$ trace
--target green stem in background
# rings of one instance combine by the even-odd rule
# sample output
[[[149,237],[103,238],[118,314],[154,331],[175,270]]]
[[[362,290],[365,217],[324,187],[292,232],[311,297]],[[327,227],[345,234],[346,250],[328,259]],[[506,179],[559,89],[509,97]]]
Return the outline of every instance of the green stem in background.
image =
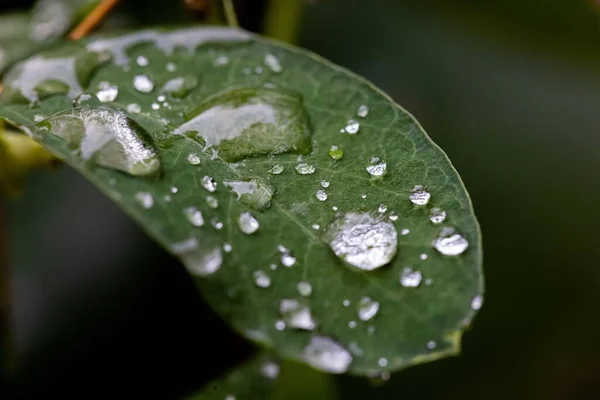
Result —
[[[230,27],[234,27],[235,28],[239,27],[239,25],[235,11],[234,5],[233,4],[233,0],[223,0],[223,5],[225,12],[227,22]]]
[[[263,26],[263,34],[272,38],[290,43],[295,43],[299,32],[299,28],[302,18],[305,0],[269,0],[267,10]]]

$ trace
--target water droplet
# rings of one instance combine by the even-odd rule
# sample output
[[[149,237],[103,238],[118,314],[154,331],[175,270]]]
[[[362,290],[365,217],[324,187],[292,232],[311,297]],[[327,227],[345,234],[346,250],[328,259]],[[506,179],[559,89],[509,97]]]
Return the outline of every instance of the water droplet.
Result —
[[[160,105],[157,103],[153,103],[152,102],[151,107],[154,110],[158,110],[160,109]]]
[[[300,295],[306,297],[311,295],[312,291],[312,286],[309,282],[303,281],[302,281],[297,284],[297,289]]]
[[[388,364],[388,360],[385,358],[380,358],[378,361],[378,365],[381,367],[386,367]]]
[[[209,207],[213,209],[217,209],[219,204],[217,198],[213,197],[215,196],[208,196],[206,197],[206,201]]]
[[[224,243],[223,246],[223,250],[227,253],[228,253],[232,251],[232,247],[231,244],[227,243]]]
[[[260,178],[247,178],[237,181],[224,181],[225,186],[231,189],[232,192],[237,195],[237,199],[244,204],[256,210],[261,211],[269,207],[274,193],[274,189],[267,180]]]
[[[172,96],[176,98],[181,98],[186,96],[187,94],[198,86],[198,78],[192,75],[186,75],[186,76],[174,78],[166,82],[162,88],[162,91],[168,93]]]
[[[274,271],[278,269],[278,265],[276,264],[270,264],[269,268]]]
[[[322,188],[328,188],[330,185],[330,183],[326,180],[322,180],[320,184]]]
[[[187,162],[192,165],[196,165],[200,164],[201,161],[197,154],[193,153],[190,153],[187,157]]]
[[[366,167],[366,169],[370,175],[375,176],[382,176],[386,171],[387,164],[384,162],[380,162],[379,158],[371,158],[370,163],[371,164]]]
[[[130,113],[137,114],[141,112],[141,110],[142,110],[140,105],[135,103],[132,103],[127,106],[127,111]]]
[[[352,361],[352,356],[342,345],[330,338],[322,336],[316,335],[311,338],[310,343],[306,346],[303,353],[303,357],[306,362],[313,367],[324,372],[341,374],[347,371]]]
[[[275,56],[273,54],[267,53],[265,56],[264,61],[265,65],[270,68],[273,72],[278,73],[282,71],[282,68],[279,59]]]
[[[208,176],[204,176],[202,180],[202,184],[203,188],[210,192],[215,192],[217,187],[217,182],[212,178]]]
[[[241,231],[246,234],[252,234],[256,232],[259,228],[259,223],[254,216],[248,212],[244,212],[239,215],[238,221],[238,225]]]
[[[349,301],[351,300],[345,299],[342,303],[344,307],[346,307],[350,306],[351,302]]]
[[[280,369],[279,365],[273,362],[267,362],[261,367],[261,371],[262,375],[269,379],[273,380],[277,378],[279,374],[280,370]]]
[[[378,219],[367,213],[361,213],[349,212],[332,223],[327,233],[327,240],[334,253],[346,263],[361,270],[370,271],[381,267],[389,263],[396,253],[397,245],[397,232],[393,224]]]
[[[154,200],[151,194],[146,192],[137,192],[135,196],[136,201],[140,204],[143,208],[148,209],[152,208],[154,204]]]
[[[478,295],[474,297],[471,302],[471,308],[474,310],[479,310],[481,307],[483,303],[483,297],[480,295]]]
[[[435,341],[429,341],[427,344],[427,348],[431,350],[433,350],[436,346],[437,345]]]
[[[320,229],[320,225],[318,224],[313,224],[312,227],[314,230],[318,230]]]
[[[366,199],[367,197],[367,195],[366,194],[362,194],[361,197],[362,199]]]
[[[111,85],[108,81],[103,81],[99,83],[98,88],[99,89],[96,94],[97,98],[103,103],[112,102],[118,97],[119,90],[117,85]]]
[[[184,209],[183,212],[188,222],[194,226],[199,227],[204,225],[204,221],[203,216],[201,212],[197,207],[192,206]]]
[[[316,170],[316,166],[305,163],[299,163],[295,168],[296,172],[302,175],[304,175],[313,174]]]
[[[164,102],[166,99],[167,98],[163,95],[159,95],[157,98],[157,101],[160,102]]]
[[[161,168],[161,162],[152,145],[147,141],[148,135],[141,127],[123,113],[106,108],[94,109],[83,107],[57,113],[37,125],[50,130],[52,134],[65,140],[70,148],[77,151],[82,160],[92,162],[100,166],[124,172],[136,176],[144,176],[153,175],[159,172]]]
[[[454,232],[456,231],[452,228],[444,228],[440,233],[439,237],[433,241],[433,245],[437,251],[444,255],[450,256],[454,256],[462,254],[468,247],[469,245],[468,241],[459,234]]]
[[[409,198],[412,203],[416,205],[423,205],[427,204],[430,198],[430,193],[426,192],[421,185],[416,185],[413,189],[411,194]]]
[[[154,89],[154,84],[148,75],[143,74],[141,75],[137,75],[134,77],[133,84],[134,88],[138,91],[142,93],[149,93],[153,91]]]
[[[163,199],[165,202],[170,202],[172,199],[170,195],[165,195],[164,194]]]
[[[140,66],[148,66],[149,64],[149,62],[148,58],[142,55],[141,55],[136,58],[136,63]]]
[[[438,208],[432,208],[431,211],[430,217],[430,221],[435,224],[439,224],[443,222],[446,218],[447,214],[446,212]]]
[[[291,152],[303,154],[309,153],[312,149],[310,124],[308,115],[302,103],[301,97],[295,93],[262,87],[245,87],[218,93],[205,101],[198,109],[185,116],[187,121],[176,129],[175,133],[197,132],[205,141],[207,147],[217,150],[220,157],[228,162],[234,162],[253,156]]]
[[[261,74],[263,71],[262,67],[258,66],[255,69],[256,74]]]
[[[433,282],[434,281],[430,278],[429,278],[425,280],[425,285],[427,286],[431,286]]]
[[[168,62],[165,67],[168,72],[175,72],[177,69],[177,65],[172,62]]]
[[[400,283],[405,287],[418,287],[420,284],[422,279],[422,275],[420,271],[414,271],[411,267],[407,267],[403,269],[400,275]]]
[[[383,204],[380,204],[379,209],[378,207],[378,212],[380,213],[384,213],[386,212],[388,208],[387,209],[387,205]]]
[[[271,279],[265,272],[261,270],[256,270],[253,274],[254,279],[257,286],[261,288],[266,288],[270,287],[271,283]]]
[[[352,320],[353,321],[349,321],[348,326],[351,330],[352,329],[356,328],[357,324],[356,321]]]
[[[223,222],[219,221],[216,217],[211,220],[211,224],[214,228],[218,230],[222,229],[224,225]]]
[[[201,277],[205,277],[213,274],[220,269],[223,260],[221,250],[219,246],[212,247],[207,245],[199,246],[198,240],[192,237],[181,242],[173,244],[171,249],[174,254],[180,257],[183,262],[186,269],[193,275]]]
[[[428,255],[424,253],[423,252],[420,256],[421,261],[422,260],[426,260],[428,257]]]
[[[332,145],[329,150],[328,153],[330,157],[334,160],[340,160],[342,159],[344,155],[344,151],[340,146],[336,145]]]
[[[353,119],[349,119],[351,120],[348,120],[347,124],[344,129],[344,131],[350,134],[355,134],[359,132],[360,128],[360,123],[357,121]]]
[[[399,216],[393,212],[392,212],[390,216],[389,214],[389,219],[394,222],[398,220]]]
[[[364,297],[359,301],[358,315],[360,320],[364,321],[368,321],[376,315],[378,311],[380,306],[378,302],[369,297]]]
[[[285,329],[286,325],[284,321],[282,320],[277,320],[275,324],[275,328],[280,331],[283,331]]]
[[[229,64],[229,59],[228,57],[224,55],[219,55],[221,56],[216,57],[213,63],[214,66],[217,67],[225,66]]]
[[[171,189],[170,189],[173,194],[176,194],[178,192],[178,188],[176,187],[171,187]]]
[[[403,228],[400,232],[401,235],[408,235],[410,233],[410,229],[406,228]]]
[[[236,400],[236,397],[233,395],[230,394],[226,396],[224,400]]]
[[[349,350],[355,355],[360,357],[363,356],[364,352],[363,351],[358,345],[356,342],[351,342],[348,346]]]
[[[336,206],[332,206],[332,210],[335,211],[339,210],[338,209],[338,207]]]
[[[357,110],[357,116],[361,118],[366,118],[368,115],[370,111],[368,106],[364,104],[362,105],[360,105]]]
[[[367,330],[368,334],[372,336],[375,332],[376,330],[375,326],[369,326]]]
[[[284,166],[280,164],[275,164],[268,172],[273,175],[277,175],[281,174],[284,170]]]
[[[282,254],[281,258],[281,262],[284,266],[289,268],[293,266],[296,262],[296,257],[291,254],[291,253],[286,252]]]
[[[304,304],[301,304],[297,299],[282,299],[280,303],[279,310],[287,326],[298,329],[309,330],[313,330],[316,325],[311,313],[310,308]]]
[[[319,201],[326,201],[328,197],[327,193],[324,190],[320,189],[316,191],[315,196]]]
[[[73,107],[80,107],[85,106],[96,107],[100,106],[100,102],[98,98],[93,94],[92,93],[84,92],[77,96],[73,101]],[[35,121],[38,122],[40,121]]]

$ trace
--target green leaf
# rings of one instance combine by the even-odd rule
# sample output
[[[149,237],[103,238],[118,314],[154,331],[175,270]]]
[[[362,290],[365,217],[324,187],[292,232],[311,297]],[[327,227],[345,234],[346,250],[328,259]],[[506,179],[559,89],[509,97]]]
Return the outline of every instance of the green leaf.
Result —
[[[480,234],[468,194],[446,155],[433,143],[413,117],[370,83],[308,52],[237,30],[217,26],[173,31],[153,30],[68,44],[51,54],[39,55],[12,69],[5,78],[0,115],[30,134],[90,180],[135,219],[150,236],[181,259],[208,301],[238,332],[287,358],[298,360],[328,372],[375,375],[458,353],[462,331],[468,326],[480,306],[483,289]],[[83,89],[99,96],[85,94],[72,101]]]

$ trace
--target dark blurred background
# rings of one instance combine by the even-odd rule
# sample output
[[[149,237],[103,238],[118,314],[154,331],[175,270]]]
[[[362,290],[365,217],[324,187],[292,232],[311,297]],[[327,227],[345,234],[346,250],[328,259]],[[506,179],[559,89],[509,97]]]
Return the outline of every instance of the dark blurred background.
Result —
[[[372,80],[418,118],[432,138],[446,151],[470,191],[483,233],[486,294],[484,306],[463,340],[463,355],[400,371],[379,387],[362,378],[338,377],[341,398],[500,399],[600,399],[600,323],[595,313],[600,305],[600,231],[595,216],[600,207],[600,2],[577,0],[454,0],[424,1],[372,0],[323,0],[304,5],[297,43]],[[13,325],[18,365],[14,384],[21,399],[116,396],[131,393],[140,398],[176,399],[200,386],[249,354],[252,349],[205,306],[191,281],[177,262],[158,248],[119,209],[74,172],[64,168],[54,173],[38,172],[29,177],[24,198],[17,202],[4,202],[10,260],[12,267]],[[187,18],[182,7],[173,0],[126,0],[119,10],[141,24],[162,22],[161,18]],[[259,31],[267,1],[237,1],[243,27]],[[27,2],[11,0],[12,6],[25,7]]]

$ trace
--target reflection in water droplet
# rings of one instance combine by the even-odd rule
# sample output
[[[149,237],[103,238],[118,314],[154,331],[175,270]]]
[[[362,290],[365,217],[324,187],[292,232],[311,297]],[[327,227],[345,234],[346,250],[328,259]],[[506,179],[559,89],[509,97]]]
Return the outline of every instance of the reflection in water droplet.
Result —
[[[173,244],[171,249],[174,254],[180,257],[183,262],[186,269],[192,274],[201,277],[205,277],[214,273],[220,269],[223,260],[221,250],[219,246],[212,248],[209,246],[199,246],[198,242],[196,238],[191,238],[182,242]]]
[[[315,335],[311,339],[310,343],[306,346],[303,353],[303,357],[306,362],[313,367],[324,372],[340,374],[346,372],[352,362],[352,357],[348,351],[340,344],[332,339],[327,337]]]
[[[270,287],[271,283],[271,279],[265,272],[261,270],[256,270],[253,274],[256,286],[260,287],[261,288],[266,288]]]
[[[281,258],[281,262],[284,266],[289,268],[293,266],[296,262],[296,257],[289,253],[286,252],[282,254]]]
[[[194,226],[199,227],[204,225],[204,221],[203,216],[201,212],[197,207],[192,206],[184,209],[183,212],[188,222]]]
[[[136,201],[140,204],[143,208],[148,209],[152,208],[154,204],[154,200],[151,194],[146,192],[137,192],[135,196]]]
[[[304,175],[313,174],[316,170],[316,166],[305,163],[299,163],[295,168],[296,172],[302,175]]]
[[[397,232],[393,224],[378,219],[367,213],[358,213],[350,212],[333,222],[328,230],[326,239],[334,253],[346,263],[359,269],[367,271],[379,268],[389,263],[396,254],[397,244]]]
[[[217,182],[212,178],[208,176],[204,176],[202,180],[202,184],[203,188],[210,192],[215,192],[217,187]]]
[[[217,198],[213,197],[215,196],[208,196],[206,197],[206,201],[207,203],[210,208],[217,209],[219,204]]]
[[[141,112],[141,107],[140,105],[135,103],[132,103],[127,106],[127,111],[130,113],[136,114]]]
[[[334,160],[340,160],[342,159],[344,155],[344,151],[340,146],[336,145],[332,145],[329,150],[328,153],[330,157]]]
[[[147,139],[148,134],[132,120],[121,112],[103,108],[94,109],[83,107],[62,112],[54,115],[38,124],[39,127],[50,130],[52,134],[65,140],[70,148],[76,150],[83,161],[91,161],[100,166],[124,172],[136,176],[144,176],[153,175],[159,172],[161,168],[160,159]]]
[[[421,185],[416,185],[413,189],[411,194],[409,198],[412,203],[416,205],[423,205],[427,204],[430,198],[430,193],[426,192]]]
[[[474,297],[471,302],[471,308],[474,310],[479,310],[481,307],[483,303],[483,297],[480,295],[478,295]]]
[[[245,178],[247,179],[236,181],[224,181],[225,186],[231,189],[232,192],[237,195],[237,199],[244,204],[256,210],[262,211],[270,206],[272,197],[274,193],[274,189],[267,180],[260,178]]]
[[[328,197],[327,193],[324,190],[320,189],[316,191],[315,196],[319,201],[326,201]]]
[[[369,297],[364,297],[359,301],[358,315],[360,320],[364,321],[368,321],[376,315],[378,311],[380,306],[378,302]]]
[[[432,208],[431,210],[430,221],[435,224],[439,224],[443,222],[446,218],[447,214],[446,212],[438,208]]]
[[[200,164],[201,161],[197,154],[193,153],[190,153],[187,157],[187,162],[192,165],[196,165]]]
[[[379,209],[378,207],[378,212],[380,213],[384,213],[386,212],[388,208],[387,209],[387,205],[383,204],[380,204]]]
[[[312,291],[312,286],[309,282],[303,281],[302,281],[297,284],[297,289],[300,295],[306,297],[311,295]]]
[[[310,308],[295,299],[282,299],[280,302],[279,311],[287,326],[298,329],[309,330],[313,330],[316,325],[311,313]]]
[[[353,119],[349,119],[351,120],[348,120],[347,124],[343,130],[348,133],[351,134],[355,134],[359,132],[360,128],[360,123],[357,121]]]
[[[382,176],[386,171],[387,165],[386,163],[381,161],[381,163],[379,158],[373,157],[375,158],[371,158],[370,163],[371,164],[366,167],[366,169],[370,175],[375,176]]]
[[[366,118],[368,116],[369,112],[370,111],[368,106],[364,104],[362,105],[360,105],[357,110],[357,116],[362,118]]]
[[[97,98],[103,103],[110,102],[114,101],[117,97],[119,92],[118,87],[119,86],[113,85],[106,81],[99,82],[98,89],[99,89],[96,94]]]
[[[262,375],[271,380],[275,379],[279,376],[280,369],[279,365],[273,362],[268,362],[262,365],[261,369]]]
[[[238,221],[238,225],[241,231],[246,234],[252,234],[256,232],[259,228],[259,223],[253,215],[248,212],[244,212],[239,215]]]
[[[284,170],[284,166],[280,164],[276,164],[268,171],[270,174],[277,175],[281,174]]]
[[[142,93],[148,93],[152,92],[154,88],[154,84],[148,75],[142,74],[144,75],[137,75],[134,77],[133,84],[134,88],[138,91]]]
[[[273,54],[267,53],[265,56],[264,61],[265,65],[271,69],[274,72],[278,73],[282,71],[282,68],[279,59],[275,56]]]
[[[176,129],[175,133],[197,132],[205,141],[208,148],[213,148],[218,151],[219,156],[228,162],[234,162],[248,157],[271,154],[278,154],[290,152],[308,154],[312,148],[309,118],[299,95],[277,89],[261,87],[244,87],[218,93],[205,101],[200,107],[186,116],[187,121]]]
[[[462,254],[468,247],[469,245],[468,241],[459,234],[452,228],[447,227],[442,229],[438,238],[433,241],[433,245],[437,251],[444,255],[450,256],[454,256]]]
[[[407,267],[403,269],[400,275],[400,283],[405,287],[418,287],[420,284],[422,279],[422,275],[420,271],[414,271],[411,267]]]

